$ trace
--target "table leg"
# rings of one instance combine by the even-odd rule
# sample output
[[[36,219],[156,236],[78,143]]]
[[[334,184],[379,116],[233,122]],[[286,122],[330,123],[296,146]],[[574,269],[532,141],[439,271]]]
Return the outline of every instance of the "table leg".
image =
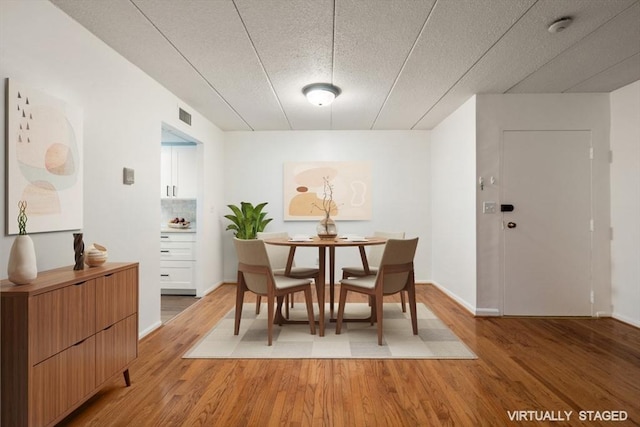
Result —
[[[330,318],[333,318],[334,312],[335,288],[335,247],[330,245],[329,250],[329,259],[330,269],[329,273],[330,281],[329,279],[330,293]]]
[[[318,262],[319,266],[319,281],[316,285],[319,313],[319,336],[324,336],[325,323],[324,322],[325,300],[325,278],[326,252],[324,246],[319,246],[319,258]]]

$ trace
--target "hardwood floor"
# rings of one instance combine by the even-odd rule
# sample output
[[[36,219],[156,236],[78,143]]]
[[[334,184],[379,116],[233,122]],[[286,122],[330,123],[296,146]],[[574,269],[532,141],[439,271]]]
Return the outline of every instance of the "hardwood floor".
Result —
[[[179,295],[161,295],[161,323],[166,323],[182,312],[191,305],[199,300],[195,296]]]
[[[181,359],[181,355],[234,306],[235,290],[234,285],[223,285],[140,342],[138,359],[130,368],[132,387],[126,388],[121,380],[113,382],[64,421],[63,426],[258,426],[275,425],[298,426],[428,426],[432,425],[491,426],[519,424],[509,418],[519,416],[523,425],[640,425],[640,330],[612,319],[475,318],[431,285],[417,285],[418,301],[426,303],[478,356],[478,360],[213,360]],[[627,419],[623,422],[588,421],[592,417],[612,415],[603,411],[626,411],[612,414]],[[543,417],[550,421],[569,418],[566,423],[548,422],[525,423],[534,416]],[[581,414],[588,422],[581,421],[579,411],[602,411]],[[537,411],[516,414],[512,411]],[[572,411],[570,418],[563,411]]]

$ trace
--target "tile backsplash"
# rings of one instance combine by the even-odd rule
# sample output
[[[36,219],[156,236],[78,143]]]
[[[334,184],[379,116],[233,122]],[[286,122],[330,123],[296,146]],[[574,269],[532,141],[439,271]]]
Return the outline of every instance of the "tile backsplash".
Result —
[[[161,199],[161,224],[167,224],[172,219],[177,217],[184,218],[192,223],[192,227],[196,227],[196,217],[197,199]]]

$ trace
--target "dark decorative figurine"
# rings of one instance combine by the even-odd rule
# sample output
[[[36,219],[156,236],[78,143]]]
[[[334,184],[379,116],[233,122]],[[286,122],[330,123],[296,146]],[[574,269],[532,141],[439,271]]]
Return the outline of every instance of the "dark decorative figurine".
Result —
[[[73,233],[74,241],[75,261],[74,270],[80,270],[84,269],[84,252],[83,233]]]

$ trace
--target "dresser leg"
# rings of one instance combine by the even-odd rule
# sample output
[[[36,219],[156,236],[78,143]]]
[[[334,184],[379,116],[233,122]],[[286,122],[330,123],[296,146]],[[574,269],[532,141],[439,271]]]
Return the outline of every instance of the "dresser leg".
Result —
[[[130,376],[129,373],[129,369],[126,369],[123,373],[124,379],[127,387],[131,386]]]

